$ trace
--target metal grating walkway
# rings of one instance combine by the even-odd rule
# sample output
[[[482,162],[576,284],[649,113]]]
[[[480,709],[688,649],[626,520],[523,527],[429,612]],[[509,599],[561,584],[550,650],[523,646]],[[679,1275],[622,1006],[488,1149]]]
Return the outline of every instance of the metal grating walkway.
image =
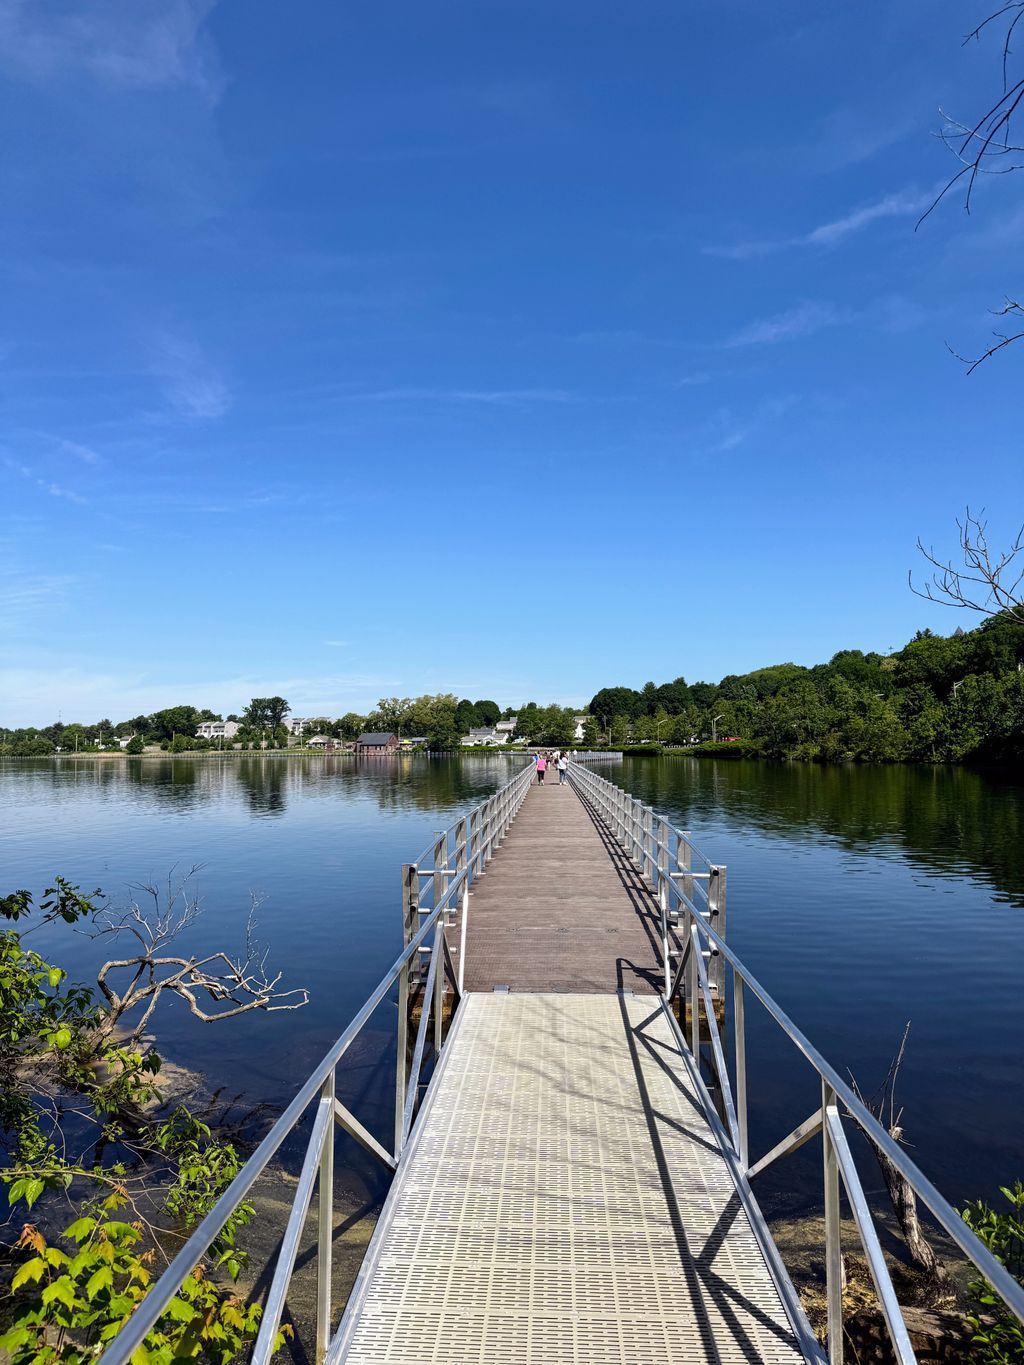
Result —
[[[337,1346],[347,1362],[465,1365],[569,1365],[655,1365],[659,1362],[795,1362],[803,1358],[772,1277],[664,1017],[652,999],[611,994],[469,994],[388,1200]]]

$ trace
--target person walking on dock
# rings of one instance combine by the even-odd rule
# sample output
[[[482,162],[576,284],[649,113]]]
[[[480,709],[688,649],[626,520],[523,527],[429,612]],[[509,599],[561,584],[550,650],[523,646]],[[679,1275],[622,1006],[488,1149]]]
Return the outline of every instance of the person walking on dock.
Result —
[[[544,755],[540,754],[537,759],[536,765],[538,784],[543,786],[547,764],[547,761]]]
[[[557,766],[559,777],[559,785],[564,785],[567,779],[567,774],[568,760],[565,754],[561,753],[557,761]]]

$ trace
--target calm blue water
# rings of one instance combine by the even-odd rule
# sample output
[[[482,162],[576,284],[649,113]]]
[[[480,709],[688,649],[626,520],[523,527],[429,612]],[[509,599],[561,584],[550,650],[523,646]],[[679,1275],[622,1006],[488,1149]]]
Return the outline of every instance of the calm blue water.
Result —
[[[1024,1090],[1020,1057],[1024,1026],[1024,785],[954,769],[780,766],[667,758],[627,760],[607,773],[688,828],[709,856],[728,865],[728,937],[755,973],[840,1070],[851,1066],[866,1091],[881,1080],[908,1018],[912,1026],[900,1092],[914,1158],[957,1201],[1024,1176]],[[204,1027],[170,1000],[156,1023],[161,1052],[203,1071],[209,1086],[227,1098],[282,1104],[355,1011],[400,948],[399,872],[439,830],[510,775],[521,760],[476,756],[461,760],[250,757],[222,759],[0,761],[0,889],[40,889],[57,873],[127,904],[130,885],[180,875],[194,865],[205,911],[182,946],[206,951],[241,946],[252,891],[260,895],[259,929],[287,986],[306,986],[312,997],[306,1009]],[[807,1072],[750,1007],[753,1147],[769,1145],[816,1107],[815,1088]],[[111,944],[55,928],[37,943],[86,981],[112,952]],[[357,1084],[369,1096],[386,1082],[384,1017]]]

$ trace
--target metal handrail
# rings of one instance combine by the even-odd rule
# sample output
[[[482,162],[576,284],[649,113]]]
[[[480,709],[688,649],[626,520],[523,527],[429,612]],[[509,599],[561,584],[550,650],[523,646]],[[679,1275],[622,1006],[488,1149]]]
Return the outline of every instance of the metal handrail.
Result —
[[[444,1043],[442,1009],[446,978],[457,1000],[461,997],[461,971],[455,972],[445,934],[445,919],[459,890],[465,895],[475,874],[472,859],[463,857],[463,863],[434,905],[423,911],[404,947],[340,1037],[333,1044],[262,1141],[99,1358],[99,1365],[126,1365],[210,1247],[232,1213],[246,1197],[288,1135],[297,1127],[314,1101],[319,1103],[252,1356],[253,1363],[269,1361],[285,1302],[299,1242],[315,1185],[319,1183],[316,1344],[318,1360],[326,1353],[331,1328],[331,1293],[333,1170],[333,1127],[335,1122],[393,1171],[414,1125],[429,1020],[433,1019],[435,1052],[439,1054]],[[396,982],[399,987],[395,1152],[390,1154],[335,1096],[335,1074],[337,1065]],[[480,857],[487,842],[487,858],[521,806],[533,777],[531,764],[446,831],[433,845],[434,849],[455,830],[475,823],[480,834]],[[411,970],[431,935],[430,964],[410,1073],[406,1074],[408,1003]],[[449,869],[443,864],[427,871],[449,879]],[[470,845],[462,840],[462,855]]]
[[[839,1181],[843,1182],[898,1362],[909,1365],[915,1358],[860,1180],[845,1134],[838,1102],[873,1145],[897,1168],[943,1229],[994,1289],[1009,1310],[1024,1324],[1024,1289],[979,1239],[832,1066],[813,1045],[728,945],[721,927],[713,927],[706,907],[699,907],[685,888],[676,886],[673,873],[659,866],[652,880],[661,903],[666,987],[661,996],[667,1016],[688,968],[687,1000],[691,1015],[688,1045],[681,1029],[674,1030],[681,1044],[688,1047],[699,1079],[702,1057],[699,1003],[703,999],[711,1053],[708,1062],[718,1084],[725,1122],[717,1127],[745,1182],[822,1132],[825,1193],[826,1269],[830,1365],[840,1365],[843,1356]],[[822,1107],[760,1159],[751,1164],[748,1157],[745,995],[749,991],[821,1078]],[[620,788],[589,771],[570,767],[570,779],[643,871],[650,850],[642,833],[644,812],[654,813]],[[734,1049],[734,1087],[729,1078],[704,961],[709,954],[731,973],[733,992]],[[676,892],[685,917],[685,948],[679,948],[681,960],[672,976],[665,897],[666,884]],[[654,814],[658,822],[689,843],[689,838]],[[703,939],[707,953],[697,947]]]

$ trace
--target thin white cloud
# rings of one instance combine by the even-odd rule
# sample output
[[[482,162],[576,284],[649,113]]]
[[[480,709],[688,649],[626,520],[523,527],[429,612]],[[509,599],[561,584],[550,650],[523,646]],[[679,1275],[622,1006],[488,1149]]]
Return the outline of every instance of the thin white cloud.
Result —
[[[674,382],[673,387],[680,388],[695,387],[704,385],[711,382],[712,376],[707,372],[702,371],[692,373],[681,377]]]
[[[392,401],[429,401],[497,405],[521,402],[541,402],[564,403],[575,401],[576,396],[567,390],[540,388],[503,389],[414,388],[392,388],[345,394],[341,396],[351,401],[387,402]]]
[[[715,244],[703,247],[703,254],[730,259],[751,259],[798,247],[831,248],[874,223],[886,219],[919,216],[934,199],[934,192],[902,191],[886,196],[882,199],[854,210],[839,218],[822,224],[808,232],[784,239],[754,240],[732,244]]]
[[[203,419],[214,419],[223,416],[231,407],[232,395],[226,382],[197,345],[181,336],[165,333],[158,338],[155,370],[162,380],[165,395],[175,410],[184,417]]]
[[[42,613],[64,601],[73,580],[70,576],[40,573],[22,569],[9,562],[1,562],[0,567],[0,629],[11,633],[27,622],[36,622]]]
[[[726,347],[731,348],[770,344],[801,338],[843,321],[844,317],[829,303],[806,301],[791,309],[768,318],[756,321],[742,328],[723,343]]]
[[[190,85],[213,97],[219,86],[217,64],[202,28],[215,0],[90,0],[85,4],[62,5],[49,0],[0,0],[0,68],[12,77],[41,84],[81,74],[110,86],[148,91]]]
[[[0,697],[4,698],[1,725],[46,725],[61,711],[66,719],[72,716],[85,720],[108,715],[115,721],[177,704],[209,707],[222,713],[239,712],[253,696],[281,695],[288,699],[294,713],[302,715],[339,715],[351,710],[369,710],[382,695],[404,695],[401,680],[364,674],[330,675],[322,677],[242,676],[227,678],[154,683],[146,674],[109,673],[55,661],[51,664],[39,660],[30,666],[0,668]]]
[[[78,442],[57,437],[57,447],[60,452],[71,456],[86,464],[95,466],[103,463],[102,456],[90,447]]]
[[[6,467],[34,485],[50,496],[62,499],[80,505],[88,505],[88,499],[74,490],[66,486],[39,474],[37,470],[30,466],[13,459],[8,458],[4,460]]]
[[[347,647],[351,643],[346,640],[326,640],[322,642],[324,646],[334,648],[342,648]]]

